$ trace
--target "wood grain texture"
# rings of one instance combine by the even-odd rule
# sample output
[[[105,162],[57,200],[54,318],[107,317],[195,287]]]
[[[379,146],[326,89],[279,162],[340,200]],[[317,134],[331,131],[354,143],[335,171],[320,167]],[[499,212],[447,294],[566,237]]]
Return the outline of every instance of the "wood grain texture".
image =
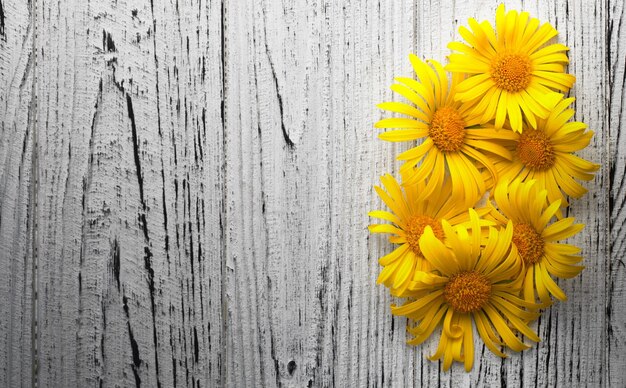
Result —
[[[8,94],[2,100],[9,114],[3,116],[3,177],[2,230],[3,270],[5,265],[11,280],[1,296],[13,303],[2,310],[11,317],[2,340],[13,349],[2,362],[5,386],[28,385],[35,380],[42,386],[188,386],[214,384],[221,380],[222,318],[222,238],[220,230],[222,209],[222,135],[221,4],[195,3],[179,9],[175,4],[153,5],[148,2],[74,2],[34,1],[22,21],[26,28],[21,37],[16,29],[11,39],[27,39],[22,63],[17,61],[18,48],[3,57]],[[25,103],[19,104],[20,80],[27,85]],[[36,322],[36,340],[30,343],[31,322]],[[38,361],[30,372],[27,368],[33,353]],[[39,184],[33,185],[29,176],[35,172]],[[17,13],[5,18],[19,22]],[[39,298],[31,298],[34,289]]]
[[[0,147],[0,160],[2,164],[0,179],[0,192],[2,201],[0,205],[0,272],[5,275],[6,280],[0,283],[0,349],[0,381],[6,386],[29,385],[33,376],[34,328],[33,280],[34,268],[31,238],[34,229],[33,194],[33,150],[35,125],[33,121],[35,109],[34,100],[34,62],[33,47],[34,33],[32,16],[28,5],[22,2],[3,3],[0,27],[0,80],[2,84],[0,96],[0,117],[2,121]]]
[[[436,340],[415,348],[406,345],[405,320],[390,315],[388,291],[374,284],[380,269],[376,259],[391,249],[384,238],[369,236],[367,211],[381,206],[372,189],[381,174],[398,170],[393,156],[406,147],[378,141],[372,124],[382,116],[375,103],[395,98],[389,88],[395,76],[411,76],[408,54],[445,61],[447,42],[459,38],[457,30],[470,17],[492,20],[498,1],[328,1],[108,0],[104,1],[0,0],[0,273],[6,274],[0,291],[0,387],[139,386],[149,387],[276,386],[626,386],[626,273],[623,258],[626,254],[626,144],[624,139],[625,11],[621,1],[504,1],[509,8],[524,9],[560,30],[559,41],[570,46],[570,72],[575,75],[576,117],[595,131],[594,140],[581,156],[603,165],[584,198],[573,202],[570,212],[588,227],[570,242],[583,248],[586,270],[576,279],[560,282],[570,300],[551,307],[534,326],[544,341],[528,351],[501,360],[477,341],[476,367],[467,374],[456,364],[449,373],[425,358],[435,350]]]

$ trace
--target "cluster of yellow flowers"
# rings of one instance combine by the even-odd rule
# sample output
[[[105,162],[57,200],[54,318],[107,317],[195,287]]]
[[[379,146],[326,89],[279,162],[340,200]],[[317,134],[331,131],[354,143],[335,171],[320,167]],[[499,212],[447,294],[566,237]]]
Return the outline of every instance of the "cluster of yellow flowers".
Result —
[[[381,139],[394,142],[423,140],[420,144],[399,155],[401,184],[388,174],[381,178],[383,187],[374,187],[389,210],[371,211],[369,215],[389,222],[370,225],[370,232],[390,234],[389,241],[398,247],[379,260],[382,270],[377,281],[388,287],[392,295],[406,299],[402,305],[392,307],[392,313],[409,318],[410,344],[419,345],[440,327],[440,342],[432,360],[443,360],[444,371],[455,361],[463,362],[466,370],[472,370],[474,355],[473,326],[486,346],[498,356],[505,357],[505,348],[520,351],[529,347],[522,337],[537,342],[541,340],[529,326],[555,298],[562,301],[567,297],[554,278],[573,278],[582,271],[580,248],[559,242],[581,231],[584,226],[562,213],[568,205],[566,197],[579,198],[587,191],[574,179],[591,180],[599,166],[572,154],[588,146],[593,134],[584,123],[570,121],[575,111],[569,107],[575,99],[563,96],[573,85],[575,77],[565,72],[568,46],[550,42],[558,33],[549,23],[542,24],[526,12],[505,11],[503,4],[497,9],[495,30],[489,22],[469,19],[469,28],[461,27],[459,31],[466,43],[454,42],[448,46],[453,52],[446,67],[433,60],[424,62],[414,55],[409,56],[418,79],[399,77],[391,88],[408,101],[380,103],[382,109],[407,116],[382,119],[376,128],[393,129],[379,134]]]

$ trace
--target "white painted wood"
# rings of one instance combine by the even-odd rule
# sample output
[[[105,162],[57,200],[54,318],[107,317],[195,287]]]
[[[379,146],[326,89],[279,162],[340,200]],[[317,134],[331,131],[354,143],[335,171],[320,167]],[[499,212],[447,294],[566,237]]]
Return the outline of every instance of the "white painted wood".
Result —
[[[0,380],[4,386],[30,385],[33,365],[32,337],[33,325],[32,287],[33,269],[31,236],[33,228],[33,219],[29,211],[32,204],[33,128],[32,118],[34,113],[33,94],[34,82],[32,72],[34,67],[33,48],[33,29],[28,6],[20,1],[0,5],[0,54],[0,80],[1,84],[0,103],[0,117],[2,121],[0,140],[0,162],[2,166],[0,176],[0,272],[5,280],[0,283],[0,346]]]
[[[535,326],[544,341],[530,350],[501,361],[478,343],[474,370],[467,375],[459,365],[446,372],[425,357],[434,352],[436,340],[416,348],[406,346],[405,321],[390,315],[388,292],[374,283],[379,271],[377,258],[391,249],[383,238],[369,236],[367,211],[381,206],[372,189],[381,174],[398,169],[394,157],[403,147],[379,141],[373,123],[382,116],[374,104],[394,97],[389,89],[394,76],[411,75],[408,53],[445,61],[446,46],[469,17],[493,20],[497,2],[384,1],[303,2],[191,0],[187,1],[121,0],[92,1],[0,0],[0,271],[5,277],[0,290],[0,386],[430,386],[624,386],[626,353],[624,245],[624,182],[626,149],[621,128],[624,68],[623,4],[619,1],[505,1],[509,8],[524,9],[558,27],[560,41],[570,46],[570,72],[576,75],[577,118],[597,131],[591,146],[581,155],[603,165],[584,199],[573,202],[571,213],[588,226],[571,242],[582,247],[587,268],[579,278],[561,283],[571,300],[552,307]]]
[[[176,3],[152,7],[151,2],[69,2],[35,1],[23,14],[4,13],[12,35],[9,39],[27,43],[3,54],[3,78],[10,94],[3,95],[3,146],[2,265],[10,276],[8,287],[3,285],[2,299],[12,301],[1,324],[10,326],[2,341],[13,350],[2,360],[2,381],[6,387],[38,381],[40,386],[132,386],[140,382],[145,386],[213,385],[221,380],[222,322],[222,238],[220,229],[222,192],[221,55],[221,5],[201,3],[177,9]],[[31,309],[38,325],[34,351],[30,343]],[[32,158],[37,169],[38,186],[29,186]],[[35,311],[30,307],[31,289],[39,291]],[[39,363],[34,376],[29,370],[32,353]],[[33,260],[39,263],[31,286]],[[17,7],[17,3],[5,7],[7,13]],[[30,33],[20,32],[20,21]]]

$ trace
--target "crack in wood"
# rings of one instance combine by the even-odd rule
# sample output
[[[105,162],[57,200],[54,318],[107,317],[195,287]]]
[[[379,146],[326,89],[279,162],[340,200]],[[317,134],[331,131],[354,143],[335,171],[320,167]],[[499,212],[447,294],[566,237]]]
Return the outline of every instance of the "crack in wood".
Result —
[[[4,8],[2,0],[0,0],[0,36],[4,36],[6,39],[5,28],[5,15]]]
[[[127,326],[131,349],[133,362],[132,367],[133,373],[135,380],[135,384],[137,388],[141,388],[141,379],[139,375],[139,369],[142,363],[139,353],[139,347],[132,330],[130,322],[130,317],[128,305],[128,300],[126,296],[127,295],[123,295],[123,307],[126,317]]]
[[[265,49],[274,83],[277,98],[282,135],[285,142],[289,149],[293,149],[295,145],[290,137],[285,125],[284,121],[283,100],[280,91],[277,77],[275,69],[274,64],[271,57],[269,47],[267,41],[267,32],[266,21],[263,25],[263,29],[265,42]]]
[[[103,30],[103,34],[102,43],[103,51],[108,52],[115,52],[117,51],[115,45],[115,44],[110,33],[105,30]]]
[[[143,231],[145,241],[144,252],[144,267],[147,272],[148,278],[148,284],[150,299],[150,303],[152,319],[152,327],[156,376],[157,382],[157,387],[161,386],[159,375],[158,343],[155,306],[155,292],[154,270],[152,262],[153,256],[150,247],[150,241],[146,217],[147,208],[144,196],[143,185],[143,179],[141,166],[139,144],[131,95],[127,93],[126,96],[128,115],[131,125],[131,129],[133,145],[133,151],[140,198],[140,202],[142,206],[142,210],[139,214],[139,223]]]
[[[117,238],[114,238],[111,244],[111,253],[112,269],[113,273],[116,283],[118,291],[120,290],[120,247]]]
[[[274,83],[278,104],[279,111],[280,115],[281,129],[285,143],[287,144],[288,148],[294,148],[295,144],[290,138],[284,123],[283,102],[279,87],[277,78],[275,70],[267,47],[266,45],[267,54]]]

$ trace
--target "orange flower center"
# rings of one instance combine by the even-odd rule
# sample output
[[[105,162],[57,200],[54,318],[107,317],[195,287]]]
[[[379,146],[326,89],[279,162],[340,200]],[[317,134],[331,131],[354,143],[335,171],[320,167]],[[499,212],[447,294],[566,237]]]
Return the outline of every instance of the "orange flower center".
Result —
[[[495,57],[491,64],[491,77],[498,88],[503,89],[509,92],[517,92],[524,89],[529,85],[531,78],[531,63],[530,59],[527,55],[513,54],[503,54]]]
[[[444,233],[440,222],[428,216],[418,215],[411,218],[407,223],[405,231],[407,244],[416,255],[421,256],[423,255],[419,246],[419,240],[423,233],[426,226],[430,225],[433,230],[434,235],[441,240],[444,238]]]
[[[526,129],[519,137],[517,148],[517,154],[521,162],[526,166],[535,170],[545,170],[551,168],[555,163],[555,155],[554,150],[549,138],[545,134],[543,131],[539,130]]]
[[[442,107],[435,112],[432,119],[429,130],[429,136],[438,149],[445,152],[455,152],[460,150],[464,143],[465,135],[465,123],[462,117],[457,110],[451,107]]]
[[[483,275],[475,271],[468,271],[459,273],[451,277],[445,287],[443,296],[449,305],[456,311],[464,313],[473,312],[482,308],[489,299],[491,295],[492,287],[491,282]]]
[[[514,231],[512,240],[518,250],[519,254],[526,265],[531,265],[539,262],[543,256],[544,250],[544,241],[540,234],[530,225],[523,223],[514,225]]]

